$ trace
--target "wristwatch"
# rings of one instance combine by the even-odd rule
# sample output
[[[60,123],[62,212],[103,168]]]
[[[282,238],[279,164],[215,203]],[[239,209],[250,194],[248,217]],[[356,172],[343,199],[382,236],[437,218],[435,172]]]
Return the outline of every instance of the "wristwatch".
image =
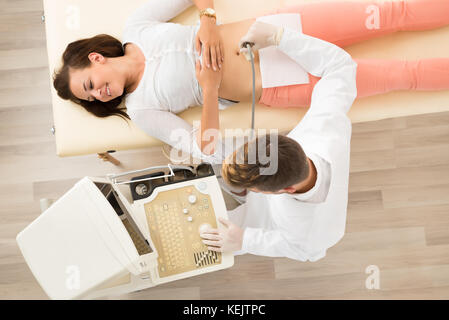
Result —
[[[206,9],[201,10],[199,13],[200,18],[205,15],[205,16],[212,17],[216,19],[216,13],[214,9],[210,8],[206,8]]]

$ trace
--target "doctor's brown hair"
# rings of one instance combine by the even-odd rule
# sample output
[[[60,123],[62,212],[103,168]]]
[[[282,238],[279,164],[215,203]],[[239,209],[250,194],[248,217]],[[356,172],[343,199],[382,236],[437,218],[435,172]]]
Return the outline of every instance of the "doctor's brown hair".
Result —
[[[268,135],[260,136],[253,140],[246,143],[227,158],[223,164],[222,169],[222,175],[225,181],[231,186],[243,188],[256,188],[261,191],[276,192],[305,180],[309,174],[309,169],[307,157],[299,143],[288,137],[277,134],[277,148],[273,147],[276,143],[271,143],[269,133]],[[270,167],[272,159],[278,160],[276,173],[272,174],[261,174],[264,168]],[[271,160],[263,164],[258,148],[265,148],[265,159]],[[251,151],[257,150],[254,153],[255,161],[250,157]],[[272,156],[272,152],[277,152],[277,158]]]
[[[120,41],[113,37],[105,34],[101,34],[90,38],[78,40],[73,42],[68,45],[62,56],[63,64],[61,68],[53,74],[53,85],[57,92],[58,96],[65,100],[69,100],[83,107],[89,112],[98,117],[107,117],[113,115],[117,115],[124,118],[130,119],[124,110],[120,105],[125,94],[112,100],[107,102],[103,102],[96,100],[92,101],[82,100],[74,96],[69,87],[69,73],[70,69],[83,69],[89,67],[91,63],[88,56],[91,52],[95,52],[99,53],[105,57],[118,57],[124,55],[124,50]]]

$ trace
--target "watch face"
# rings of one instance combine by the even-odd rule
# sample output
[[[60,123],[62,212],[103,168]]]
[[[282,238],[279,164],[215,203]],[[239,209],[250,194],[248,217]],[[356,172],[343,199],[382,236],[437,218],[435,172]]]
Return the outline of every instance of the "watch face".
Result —
[[[215,10],[211,8],[207,8],[206,11],[206,13],[211,14],[215,14]]]

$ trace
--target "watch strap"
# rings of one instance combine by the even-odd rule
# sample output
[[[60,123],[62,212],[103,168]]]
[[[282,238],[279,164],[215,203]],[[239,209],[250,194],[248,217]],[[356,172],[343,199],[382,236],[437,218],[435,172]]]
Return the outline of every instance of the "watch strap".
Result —
[[[215,10],[212,9],[212,11],[215,13],[210,13],[211,8],[208,8],[200,10],[199,14],[200,18],[203,16],[205,16],[212,17],[216,19],[216,15]]]

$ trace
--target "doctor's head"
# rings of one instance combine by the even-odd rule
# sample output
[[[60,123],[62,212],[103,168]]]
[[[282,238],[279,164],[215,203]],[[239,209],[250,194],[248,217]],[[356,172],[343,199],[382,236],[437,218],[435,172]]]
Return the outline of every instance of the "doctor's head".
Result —
[[[113,37],[105,34],[101,34],[90,38],[75,41],[69,44],[63,54],[62,58],[63,62],[62,67],[53,75],[53,84],[58,94],[62,99],[69,100],[84,107],[87,111],[98,117],[106,117],[112,115],[118,115],[124,117],[129,118],[120,106],[124,96],[125,80],[117,70],[110,58],[120,57],[124,55],[124,50],[120,41]]]
[[[225,181],[231,186],[242,188],[246,188],[254,192],[260,192],[269,194],[292,193],[299,189],[309,176],[310,170],[310,162],[299,143],[292,139],[285,136],[283,135],[268,135],[260,136],[238,148],[235,152],[227,157],[222,167],[222,175]]]

